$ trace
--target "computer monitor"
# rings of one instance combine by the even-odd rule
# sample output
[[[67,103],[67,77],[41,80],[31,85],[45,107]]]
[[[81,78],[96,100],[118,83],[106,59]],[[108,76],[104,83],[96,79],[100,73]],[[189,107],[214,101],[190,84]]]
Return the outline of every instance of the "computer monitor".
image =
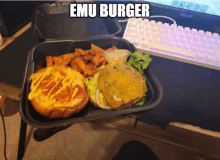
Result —
[[[150,2],[158,4],[165,5],[177,8],[189,10],[197,12],[209,14],[213,15],[220,16],[220,1],[214,0],[144,0],[142,1]]]

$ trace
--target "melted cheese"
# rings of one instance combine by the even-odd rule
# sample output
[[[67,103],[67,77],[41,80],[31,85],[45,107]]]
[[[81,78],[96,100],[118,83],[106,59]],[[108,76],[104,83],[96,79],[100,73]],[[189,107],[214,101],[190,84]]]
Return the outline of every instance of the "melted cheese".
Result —
[[[62,80],[62,75],[58,72],[55,72],[52,76],[52,78],[50,82],[45,86],[47,86],[53,82],[55,82],[55,84],[52,88],[47,95],[44,100],[44,105],[48,106],[49,105],[56,103],[56,99],[54,97],[60,93],[60,92],[64,90],[69,86],[70,88],[74,87],[73,81],[74,81],[77,75],[77,73],[76,72],[67,76],[66,78]],[[29,100],[31,100],[36,97],[38,97],[42,92],[49,91],[46,89],[38,88],[41,83],[44,79],[44,78],[52,73],[53,69],[52,67],[48,67],[43,75],[38,78],[37,78],[32,82],[31,87],[31,91],[28,97]],[[62,81],[62,87],[58,90],[52,95],[51,96],[52,91],[57,87],[57,85]],[[78,88],[75,88],[73,93],[71,99],[75,97],[76,96],[78,92]]]

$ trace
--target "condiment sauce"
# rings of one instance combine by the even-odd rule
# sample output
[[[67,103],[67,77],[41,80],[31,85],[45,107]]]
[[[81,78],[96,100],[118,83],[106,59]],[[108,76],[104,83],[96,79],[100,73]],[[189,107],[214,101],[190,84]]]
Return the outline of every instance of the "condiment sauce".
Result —
[[[110,64],[125,64],[129,55],[128,52],[128,50],[122,49],[118,49],[114,50],[111,50],[104,53],[103,55],[106,59],[109,65]]]
[[[78,85],[74,86],[75,87],[71,86],[77,75],[75,74],[70,75],[65,78],[66,79],[62,78],[62,72],[56,72],[52,74],[53,69],[51,68],[53,67],[48,67],[43,75],[33,81],[31,87],[31,91],[28,97],[29,100],[31,100],[35,97],[39,96],[41,93],[46,94],[45,101],[45,105],[50,105],[54,103],[59,100],[60,102],[64,100],[65,101],[71,101],[75,96],[79,97],[85,94],[82,88]]]

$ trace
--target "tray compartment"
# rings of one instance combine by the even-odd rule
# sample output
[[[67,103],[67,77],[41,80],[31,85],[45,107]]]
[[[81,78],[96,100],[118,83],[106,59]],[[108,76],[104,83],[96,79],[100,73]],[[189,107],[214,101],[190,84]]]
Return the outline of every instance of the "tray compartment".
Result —
[[[49,128],[83,122],[120,115],[130,114],[136,112],[145,111],[153,108],[157,106],[160,102],[162,98],[162,88],[160,84],[153,73],[150,69],[150,65],[144,72],[147,78],[147,82],[146,82],[148,89],[145,105],[141,106],[136,106],[132,108],[117,111],[109,110],[103,110],[96,107],[91,103],[89,102],[87,106],[79,113],[72,116],[68,118],[64,119],[56,118],[58,119],[49,119],[43,116],[36,112],[28,99],[28,95],[30,91],[31,82],[29,79],[32,74],[38,70],[42,68],[46,67],[46,56],[50,55],[55,56],[63,55],[64,54],[74,52],[75,48],[80,48],[85,50],[90,48],[91,44],[94,44],[104,49],[112,47],[113,45],[120,49],[127,49],[134,53],[136,49],[132,44],[125,40],[116,36],[111,38],[105,38],[93,39],[74,41],[69,40],[61,41],[47,41],[39,44],[34,47],[30,53],[29,58],[27,69],[25,76],[24,84],[22,94],[22,99],[20,107],[21,112],[21,116],[25,122],[33,126],[38,127],[45,128],[43,127]]]

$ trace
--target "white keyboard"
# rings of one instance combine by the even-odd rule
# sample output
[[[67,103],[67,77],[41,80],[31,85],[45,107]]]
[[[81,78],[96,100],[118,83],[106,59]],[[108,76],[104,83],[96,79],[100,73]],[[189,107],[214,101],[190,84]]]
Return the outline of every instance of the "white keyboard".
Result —
[[[125,32],[123,38],[129,41],[134,44],[134,45],[139,51],[164,58],[166,58],[192,64],[214,69],[220,70],[220,37],[218,33],[205,32],[202,30],[192,29],[185,27],[179,26],[175,24],[170,25],[167,23],[157,22],[153,20],[149,21],[148,19],[134,18],[130,18],[128,21]]]

